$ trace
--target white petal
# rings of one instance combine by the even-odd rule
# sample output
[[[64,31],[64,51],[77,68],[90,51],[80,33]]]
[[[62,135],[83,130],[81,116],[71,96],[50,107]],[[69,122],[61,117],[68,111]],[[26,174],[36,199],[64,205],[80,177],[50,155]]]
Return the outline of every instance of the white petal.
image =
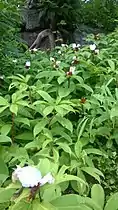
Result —
[[[50,61],[54,62],[56,60],[52,57],[50,57]]]
[[[59,49],[58,54],[61,54],[61,51]]]
[[[17,59],[15,59],[14,58],[13,63],[17,63]]]
[[[28,67],[32,66],[31,65],[30,61],[27,61],[25,65]]]
[[[53,184],[55,180],[53,176],[52,176],[50,172],[48,174],[43,177],[40,181],[40,185],[42,186],[47,183],[52,184]]]
[[[90,46],[90,50],[94,51],[96,49],[96,45],[95,44],[91,44]]]
[[[75,49],[77,47],[75,43],[72,44],[73,49]]]
[[[59,65],[61,62],[62,61],[56,61],[56,65]]]
[[[75,66],[71,66],[69,70],[71,72],[73,73],[71,74],[75,74],[75,71],[76,67]]]

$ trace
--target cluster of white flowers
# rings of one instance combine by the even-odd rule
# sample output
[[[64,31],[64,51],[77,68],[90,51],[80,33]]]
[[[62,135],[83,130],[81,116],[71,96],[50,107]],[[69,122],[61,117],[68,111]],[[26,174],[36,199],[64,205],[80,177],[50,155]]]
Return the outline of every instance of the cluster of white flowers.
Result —
[[[40,171],[36,168],[32,166],[27,166],[23,167],[17,166],[17,167],[14,171],[12,175],[12,181],[15,182],[17,180],[19,180],[23,187],[31,187],[38,186],[38,185],[42,186],[47,183],[52,184],[53,184],[55,180],[53,176],[49,173],[43,177],[42,176]]]
[[[75,71],[76,67],[74,66],[70,66],[70,68],[68,72],[66,72],[67,77],[68,76],[71,76],[76,73]]]
[[[50,61],[53,62],[53,66],[54,68],[58,68],[61,62],[62,61],[56,61],[55,58],[51,57],[50,56]]]
[[[74,50],[79,50],[81,45],[79,44],[74,43],[73,42],[72,47]]]
[[[89,46],[91,51],[94,51],[95,54],[99,54],[99,48],[98,50],[96,44],[92,44]]]

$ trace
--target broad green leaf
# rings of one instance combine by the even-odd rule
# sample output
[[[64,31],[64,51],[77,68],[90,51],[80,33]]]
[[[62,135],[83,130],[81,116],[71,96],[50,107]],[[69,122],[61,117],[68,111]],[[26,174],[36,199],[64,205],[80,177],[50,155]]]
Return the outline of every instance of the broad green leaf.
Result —
[[[72,125],[71,121],[65,118],[60,116],[56,116],[56,118],[61,125],[67,129],[72,133],[73,129],[73,125]]]
[[[58,175],[64,175],[66,171],[69,167],[70,166],[67,166],[63,165],[60,169],[58,173]]]
[[[57,210],[53,205],[47,202],[40,202],[39,199],[35,199],[32,203],[32,209],[30,210]],[[51,195],[52,195],[52,194],[51,193]],[[24,210],[25,210],[25,209],[24,208]]]
[[[66,77],[62,76],[60,76],[57,80],[59,84],[62,84],[66,79]]]
[[[116,193],[115,193],[111,196],[107,202],[105,207],[104,210],[118,210],[118,192]]]
[[[4,107],[0,107],[0,113],[2,113],[6,108],[7,110],[8,106],[2,106]]]
[[[44,117],[45,117],[51,113],[52,113],[52,112],[54,108],[54,106],[50,106],[46,107],[43,111]]]
[[[108,62],[109,66],[110,66],[112,71],[116,70],[115,69],[115,63],[111,60],[109,58]]]
[[[93,154],[100,155],[104,155],[102,151],[98,149],[90,148],[86,149],[83,150],[88,154]]]
[[[94,201],[96,203],[101,206],[102,210],[104,206],[105,196],[104,191],[101,185],[97,184],[95,184],[92,186],[91,193],[91,197]]]
[[[49,172],[50,172],[50,161],[46,158],[44,159],[40,159],[40,161],[38,165],[37,164],[37,168],[39,168],[43,177],[45,175]]]
[[[114,117],[118,117],[118,106],[115,106],[115,107],[111,109],[110,114],[110,118],[112,119]]]
[[[32,210],[32,203],[27,201],[27,199],[25,198],[20,200],[19,199],[19,203],[18,201],[12,206],[11,206],[10,210]]]
[[[1,134],[4,135],[6,135],[10,132],[11,128],[11,124],[7,124],[3,126],[2,126],[1,130]]]
[[[18,117],[14,119],[16,120],[15,121],[19,123],[22,123],[26,125],[30,126],[30,120],[28,118]]]
[[[10,201],[10,200],[15,192],[16,190],[17,189],[9,188],[11,189],[0,188],[0,203],[4,203]]]
[[[87,90],[92,93],[93,93],[93,91],[91,87],[85,84],[82,84],[81,87]]]
[[[34,137],[36,137],[36,135],[37,135],[44,129],[48,122],[48,120],[47,119],[43,119],[35,125],[33,133],[34,133]]]
[[[75,111],[72,106],[65,104],[60,104],[62,105],[58,105],[58,107],[62,108],[68,111],[69,112],[75,112]]]
[[[61,142],[57,143],[58,146],[59,144],[59,147],[67,153],[69,153],[71,156],[71,150],[68,144],[66,143],[59,143]]]
[[[61,175],[58,176],[58,174],[56,178],[55,184],[59,184],[65,182],[66,181],[70,181],[74,180],[78,182],[83,184],[88,187],[87,183],[82,179],[78,177],[77,176],[64,174],[64,175],[59,176]]]
[[[101,171],[93,167],[83,167],[80,169],[92,176],[100,183],[100,176],[104,177],[104,176]]]
[[[44,100],[50,103],[53,103],[54,101],[54,100],[47,92],[40,90],[36,92],[39,93]]]
[[[31,141],[34,139],[33,134],[32,132],[24,132],[20,134],[15,136],[16,139],[24,140]]]
[[[1,96],[0,97],[0,106],[8,106],[8,101],[4,98]]]
[[[68,96],[70,94],[70,90],[66,88],[60,87],[59,88],[58,92],[61,99],[62,98]]]
[[[61,196],[56,199],[52,200],[51,203],[53,206],[57,207],[58,210],[103,210],[98,206],[96,206],[98,205],[93,202],[91,198],[83,197],[79,195],[71,194],[69,195],[65,195]]]
[[[18,109],[18,105],[14,104],[11,104],[10,109],[10,111],[16,115],[17,115]]]
[[[3,143],[12,142],[10,137],[9,137],[5,135],[0,135],[0,143]]]

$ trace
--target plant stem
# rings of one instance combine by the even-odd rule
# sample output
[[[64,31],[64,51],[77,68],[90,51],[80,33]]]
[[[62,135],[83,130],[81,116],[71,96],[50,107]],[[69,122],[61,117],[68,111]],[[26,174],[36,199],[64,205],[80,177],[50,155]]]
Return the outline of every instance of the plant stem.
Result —
[[[15,115],[16,114],[12,113],[12,129],[11,127],[12,133],[12,139],[11,137],[12,141],[12,145],[14,142],[14,119]]]

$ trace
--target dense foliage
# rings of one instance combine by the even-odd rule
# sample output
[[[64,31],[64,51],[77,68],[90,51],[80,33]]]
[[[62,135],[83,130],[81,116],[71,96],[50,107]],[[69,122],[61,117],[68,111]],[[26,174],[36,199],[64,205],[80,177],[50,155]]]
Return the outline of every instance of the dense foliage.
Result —
[[[7,206],[10,197],[18,187],[18,185],[11,184],[10,178],[14,166],[19,164],[22,166],[26,163],[30,165],[36,165],[40,170],[43,175],[51,171],[56,180],[54,184],[41,187],[40,191],[42,200],[49,203],[47,209],[51,209],[50,205],[53,204],[54,206],[63,205],[63,199],[67,199],[66,206],[71,197],[73,205],[79,205],[78,209],[91,208],[93,200],[87,201],[85,205],[74,202],[74,199],[81,201],[79,197],[73,194],[78,194],[82,196],[89,195],[90,187],[97,182],[103,185],[107,196],[112,192],[116,192],[118,184],[117,181],[117,166],[118,158],[116,149],[118,144],[117,139],[117,115],[118,117],[117,106],[118,91],[117,82],[117,71],[118,65],[117,56],[118,38],[117,31],[107,36],[100,35],[96,37],[90,36],[87,41],[93,40],[96,44],[97,48],[94,50],[89,48],[89,45],[80,48],[74,45],[58,47],[52,52],[28,51],[23,55],[18,58],[11,57],[13,64],[9,69],[9,76],[4,79],[1,86],[0,107],[0,117],[1,167],[0,171],[1,177],[1,192],[8,196],[4,198],[1,202]],[[30,205],[24,200],[27,196],[28,190],[26,190],[11,208],[15,209],[23,205]],[[117,202],[117,193],[111,198],[111,202]],[[24,65],[29,59],[31,66]],[[95,210],[102,208],[95,205]],[[72,193],[69,197],[63,194]],[[40,206],[39,200],[35,200]],[[82,202],[84,202],[84,197],[82,197]],[[111,208],[115,210],[115,206]]]
[[[18,7],[5,1],[1,1],[0,6],[0,13],[2,18],[0,31],[1,37],[0,41],[1,49],[0,54],[1,60],[0,83],[0,209],[3,210],[7,209],[12,210],[29,209],[62,210],[66,209],[70,210],[74,209],[81,210],[118,210],[118,148],[118,66],[118,29],[106,36],[102,34],[88,36],[86,46],[80,46],[75,44],[58,46],[51,52],[44,52],[35,49],[31,51],[27,49],[25,53],[22,53],[16,31],[14,29],[19,23]],[[29,189],[25,189],[18,198],[14,198],[14,194],[21,186],[20,182],[12,183],[12,173],[16,165],[24,166],[26,164],[37,167],[43,176],[49,172],[51,172],[55,179],[54,184],[47,184],[41,187],[35,198],[32,202],[27,200],[29,193]],[[88,43],[96,43],[90,45]]]

